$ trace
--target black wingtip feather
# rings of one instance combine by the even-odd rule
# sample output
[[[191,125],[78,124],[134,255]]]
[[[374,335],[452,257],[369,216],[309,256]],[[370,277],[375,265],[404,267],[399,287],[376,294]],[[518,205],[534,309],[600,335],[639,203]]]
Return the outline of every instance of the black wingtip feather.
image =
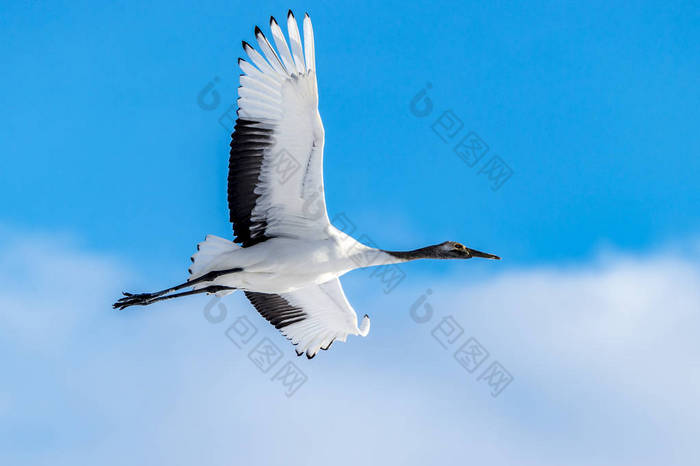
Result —
[[[288,19],[290,17],[294,18],[294,17],[293,13],[291,9],[289,9],[287,15]]]
[[[268,39],[265,36],[265,35],[259,27],[255,26],[255,38],[258,39],[261,37],[266,40]]]
[[[275,24],[277,24],[277,23],[276,19],[272,16],[270,16],[270,23],[272,26],[273,22]]]

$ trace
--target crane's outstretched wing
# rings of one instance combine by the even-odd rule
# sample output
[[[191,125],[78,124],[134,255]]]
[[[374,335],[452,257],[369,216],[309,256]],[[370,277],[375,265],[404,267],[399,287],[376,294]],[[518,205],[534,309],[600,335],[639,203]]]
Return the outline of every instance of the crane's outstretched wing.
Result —
[[[320,349],[327,350],[335,340],[346,341],[348,334],[366,336],[370,325],[369,317],[365,315],[358,328],[357,315],[345,297],[340,281],[336,278],[320,285],[313,285],[293,292],[280,294],[268,294],[245,291],[245,294],[260,314],[285,335],[297,347],[296,351],[299,356],[306,353],[307,358],[312,359]]]
[[[290,10],[287,20],[291,51],[277,22],[271,17],[270,26],[279,56],[259,28],[255,27],[255,35],[262,54],[243,41],[243,47],[251,62],[239,58],[241,70],[238,105],[238,117],[232,137],[228,181],[228,203],[236,241],[246,247],[278,236],[311,238],[324,237],[326,229],[330,224],[327,216],[323,186],[323,157],[324,131],[318,108],[313,31],[308,14],[303,19],[304,51],[296,21]]]

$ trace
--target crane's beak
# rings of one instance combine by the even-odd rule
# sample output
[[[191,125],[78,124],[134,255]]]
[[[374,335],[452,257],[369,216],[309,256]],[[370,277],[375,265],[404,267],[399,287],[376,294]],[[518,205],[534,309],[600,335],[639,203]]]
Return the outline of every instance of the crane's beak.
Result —
[[[491,254],[467,248],[466,248],[469,253],[470,253],[472,257],[478,257],[490,259],[500,260],[501,258],[498,256]]]

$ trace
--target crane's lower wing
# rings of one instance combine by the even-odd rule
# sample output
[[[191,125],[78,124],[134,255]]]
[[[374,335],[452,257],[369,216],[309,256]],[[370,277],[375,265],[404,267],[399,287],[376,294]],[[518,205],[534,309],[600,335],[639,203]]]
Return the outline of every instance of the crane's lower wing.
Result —
[[[260,314],[279,330],[296,346],[297,355],[305,354],[309,359],[313,358],[320,349],[327,350],[334,341],[346,341],[347,335],[357,335],[366,336],[369,330],[370,322],[366,314],[358,327],[357,314],[347,301],[338,278],[319,285],[313,285],[293,292],[280,294],[270,294],[251,292],[245,292],[247,297]]]
[[[304,49],[302,53],[301,39],[294,16],[289,12],[287,20],[291,51],[279,26],[272,17],[270,25],[279,56],[257,26],[255,33],[262,55],[247,43],[242,43],[250,62],[239,58],[239,64],[243,72],[240,79],[238,106],[238,117],[232,137],[228,181],[228,203],[236,241],[246,247],[273,237],[319,238],[324,236],[329,225],[323,188],[323,157],[324,131],[318,108],[313,35],[310,19],[307,14],[303,21]]]

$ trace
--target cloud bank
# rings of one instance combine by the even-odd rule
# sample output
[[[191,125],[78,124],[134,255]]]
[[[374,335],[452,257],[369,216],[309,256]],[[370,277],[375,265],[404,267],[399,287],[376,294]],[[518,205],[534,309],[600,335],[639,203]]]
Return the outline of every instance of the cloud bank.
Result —
[[[696,464],[698,459],[700,364],[700,317],[700,261],[693,244],[635,255],[608,252],[586,263],[510,270],[494,276],[439,277],[408,272],[406,281],[387,296],[368,273],[353,273],[344,280],[349,299],[360,313],[368,312],[374,320],[369,338],[354,338],[311,361],[296,358],[290,345],[262,320],[240,296],[225,298],[226,315],[219,323],[205,319],[203,311],[210,298],[199,297],[126,312],[111,311],[110,305],[125,283],[133,283],[135,271],[111,257],[83,250],[65,237],[17,234],[4,230],[0,276],[0,362],[5,369],[0,392],[0,460],[5,464],[146,464],[314,464],[473,464]],[[237,348],[225,334],[230,325],[243,314],[258,328],[257,339],[268,338],[309,378],[292,396],[248,358],[251,346]],[[454,352],[468,337],[477,340],[490,354],[483,366],[471,373],[456,362]],[[498,361],[514,379],[496,398],[479,374],[493,361]],[[435,338],[437,325],[449,316],[464,332],[446,349]],[[434,315],[422,324],[411,318],[410,308],[425,310],[428,304]],[[161,286],[156,277],[142,277],[145,285]]]

